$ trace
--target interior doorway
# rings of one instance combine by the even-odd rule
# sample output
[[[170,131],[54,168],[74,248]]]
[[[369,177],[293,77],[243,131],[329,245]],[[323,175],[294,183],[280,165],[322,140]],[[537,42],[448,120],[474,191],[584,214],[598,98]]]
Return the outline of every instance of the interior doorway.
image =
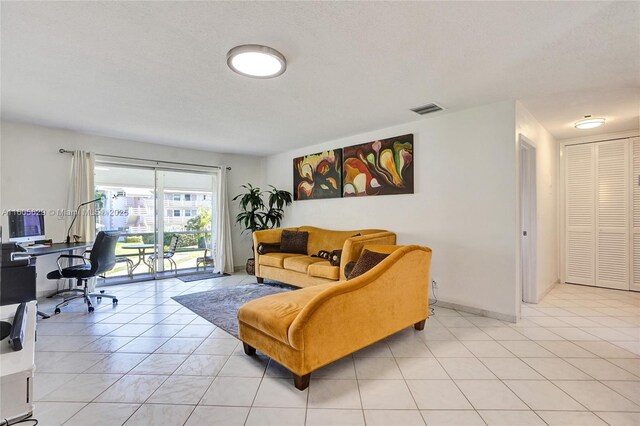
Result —
[[[519,167],[520,173],[519,178],[520,204],[519,208],[520,220],[520,275],[522,302],[537,303],[536,263],[537,244],[536,240],[537,230],[537,222],[536,215],[537,211],[536,198],[536,149],[533,143],[521,134],[518,143]]]

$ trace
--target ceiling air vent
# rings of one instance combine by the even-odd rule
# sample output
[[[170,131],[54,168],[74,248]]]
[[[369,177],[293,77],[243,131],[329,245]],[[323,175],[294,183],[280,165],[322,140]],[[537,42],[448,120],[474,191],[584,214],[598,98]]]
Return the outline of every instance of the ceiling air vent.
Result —
[[[434,103],[430,103],[425,105],[414,108],[410,110],[418,114],[423,115],[431,113],[440,111],[444,109],[440,106]]]

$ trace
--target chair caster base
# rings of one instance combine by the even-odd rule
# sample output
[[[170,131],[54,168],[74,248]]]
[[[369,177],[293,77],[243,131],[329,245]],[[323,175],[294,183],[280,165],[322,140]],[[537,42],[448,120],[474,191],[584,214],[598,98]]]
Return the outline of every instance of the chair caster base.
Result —
[[[118,299],[113,299],[112,303],[115,305],[116,304],[118,304]]]
[[[91,306],[89,307],[88,308],[88,312],[94,312],[95,308]]]
[[[62,311],[58,308],[55,308],[54,313],[54,314],[58,314]]]

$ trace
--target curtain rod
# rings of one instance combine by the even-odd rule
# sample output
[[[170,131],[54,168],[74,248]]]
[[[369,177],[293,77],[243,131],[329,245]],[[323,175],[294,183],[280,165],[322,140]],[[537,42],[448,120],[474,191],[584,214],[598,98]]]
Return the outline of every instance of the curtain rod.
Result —
[[[221,169],[221,166],[214,166],[190,163],[175,162],[171,161],[153,160],[141,158],[131,157],[112,155],[102,154],[97,153],[94,155],[100,155],[98,156],[106,157],[124,159],[130,160],[149,161],[159,163],[174,164],[178,165],[195,166],[213,168]],[[72,154],[73,156],[74,151],[64,149],[60,148],[58,153],[67,154]],[[232,168],[227,165],[226,170],[230,171]]]

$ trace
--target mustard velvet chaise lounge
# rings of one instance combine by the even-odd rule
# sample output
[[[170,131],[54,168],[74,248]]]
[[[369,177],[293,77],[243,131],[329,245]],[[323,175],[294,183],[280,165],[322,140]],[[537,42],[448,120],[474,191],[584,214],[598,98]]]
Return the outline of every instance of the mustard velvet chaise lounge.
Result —
[[[284,228],[291,231],[300,231],[308,233],[307,251],[304,255],[300,253],[274,253],[258,254],[258,247],[260,243],[272,244],[281,242],[282,228],[253,232],[255,267],[255,272],[258,282],[262,282],[265,278],[293,285],[299,287],[305,287],[345,279],[344,272],[344,267],[348,262],[357,260],[365,244],[382,244],[391,245],[396,243],[396,234],[387,231],[372,229],[345,231],[328,230],[309,226],[304,226],[297,228]],[[322,250],[330,251],[342,249],[340,266],[332,266],[329,261],[318,257],[310,257]]]
[[[256,349],[275,360],[293,373],[295,387],[302,390],[308,387],[311,372],[412,325],[418,330],[422,330],[428,315],[428,290],[431,249],[414,245],[406,246],[365,246],[368,251],[391,254],[367,272],[351,280],[325,283],[289,292],[262,297],[242,305],[238,312],[239,335],[247,355],[255,354]]]

